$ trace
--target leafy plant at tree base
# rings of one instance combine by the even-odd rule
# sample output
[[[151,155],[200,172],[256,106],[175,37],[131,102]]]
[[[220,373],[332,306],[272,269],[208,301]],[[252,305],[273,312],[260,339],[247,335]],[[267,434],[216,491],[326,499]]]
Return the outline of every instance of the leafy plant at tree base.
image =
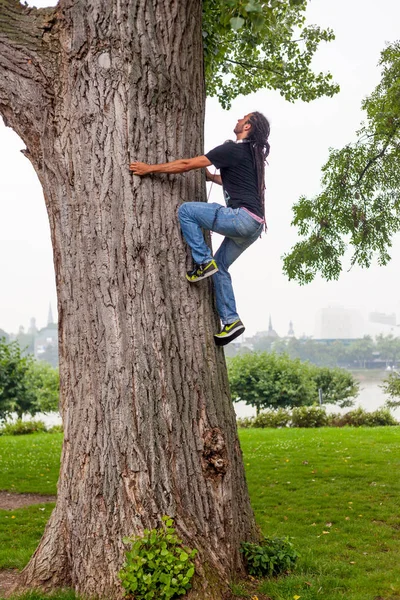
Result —
[[[137,600],[163,599],[168,600],[186,593],[191,587],[191,583],[195,570],[195,566],[192,560],[197,554],[196,548],[192,550],[183,546],[183,542],[177,536],[173,526],[174,522],[172,518],[164,516],[160,527],[152,530],[145,529],[143,536],[124,537],[123,542],[131,545],[131,549],[126,553],[126,560],[119,574],[122,585],[127,593]]]
[[[271,538],[265,537],[260,544],[245,542],[241,543],[241,551],[245,558],[248,573],[256,577],[275,576],[292,570],[299,556],[293,545],[287,537],[283,538],[275,537]]]

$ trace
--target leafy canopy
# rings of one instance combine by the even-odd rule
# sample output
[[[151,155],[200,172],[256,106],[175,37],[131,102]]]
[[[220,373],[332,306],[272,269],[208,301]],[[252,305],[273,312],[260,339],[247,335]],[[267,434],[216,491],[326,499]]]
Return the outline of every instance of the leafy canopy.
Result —
[[[307,362],[303,362],[298,359],[292,359],[286,354],[262,352],[239,354],[233,358],[228,359],[228,374],[233,401],[244,401],[258,410],[267,408],[290,407],[306,405],[311,405],[318,402],[318,388],[322,389],[324,403],[334,403],[343,406],[352,406],[354,397],[358,395],[359,387],[350,373],[343,369],[338,368],[318,367]]]
[[[311,69],[311,61],[321,41],[331,42],[335,37],[331,29],[324,30],[315,25],[305,26],[305,14],[308,0],[203,0],[203,35],[207,92],[209,96],[217,96],[223,108],[229,108],[233,99],[240,95],[245,95],[263,88],[278,90],[289,102],[298,99],[309,101],[324,95],[331,96],[339,91],[339,86],[332,82],[332,74],[314,73]]]
[[[343,256],[348,248],[352,249],[351,265],[357,264],[362,267],[369,267],[373,259],[377,258],[379,265],[386,265],[390,259],[389,250],[392,244],[392,238],[400,229],[400,41],[387,46],[381,54],[380,64],[382,68],[381,81],[371,95],[364,100],[362,107],[366,114],[366,120],[357,133],[357,141],[339,150],[331,149],[328,160],[322,169],[322,192],[311,200],[303,196],[293,208],[294,217],[291,225],[296,225],[302,238],[284,258],[284,270],[290,279],[295,279],[301,284],[311,282],[318,272],[327,280],[337,279],[343,267]]]
[[[35,403],[35,396],[28,383],[27,374],[29,370],[32,359],[30,356],[22,356],[21,350],[18,343],[14,342],[7,344],[4,338],[0,340],[0,420],[4,419],[13,412],[17,412],[19,417],[26,412],[30,412]]]
[[[59,371],[46,363],[37,361],[30,355],[24,356],[17,341],[7,343],[3,337],[0,341],[0,420],[4,420],[15,412],[20,419],[26,413],[34,415],[40,412],[58,411],[59,387]]]

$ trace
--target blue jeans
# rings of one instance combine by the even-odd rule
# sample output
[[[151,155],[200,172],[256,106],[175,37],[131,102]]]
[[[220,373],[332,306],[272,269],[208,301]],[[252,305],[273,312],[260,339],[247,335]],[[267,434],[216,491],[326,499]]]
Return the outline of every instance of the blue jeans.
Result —
[[[205,242],[202,229],[213,231],[226,236],[214,257],[219,270],[213,276],[215,290],[217,310],[223,325],[231,323],[240,318],[237,313],[231,277],[228,271],[229,267],[240,255],[246,249],[260,236],[263,226],[246,211],[242,208],[235,209],[224,207],[217,203],[193,202],[186,202],[179,207],[178,214],[183,235],[191,250],[194,262],[198,264],[208,263],[212,258],[212,252]]]

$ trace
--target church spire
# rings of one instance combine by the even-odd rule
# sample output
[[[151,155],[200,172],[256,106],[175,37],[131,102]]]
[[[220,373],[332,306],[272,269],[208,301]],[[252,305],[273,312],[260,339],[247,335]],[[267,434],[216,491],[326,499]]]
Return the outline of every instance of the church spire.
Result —
[[[293,327],[293,323],[290,319],[289,326],[288,337],[295,337],[295,335]]]
[[[272,323],[272,319],[270,314],[269,319],[269,324],[268,331],[269,333],[273,331]]]
[[[277,333],[273,328],[272,323],[272,319],[270,314],[269,319],[269,323],[267,335],[270,338],[277,338],[279,337]]]
[[[54,323],[52,311],[51,304],[50,302],[49,307],[48,316],[47,325],[55,324]]]

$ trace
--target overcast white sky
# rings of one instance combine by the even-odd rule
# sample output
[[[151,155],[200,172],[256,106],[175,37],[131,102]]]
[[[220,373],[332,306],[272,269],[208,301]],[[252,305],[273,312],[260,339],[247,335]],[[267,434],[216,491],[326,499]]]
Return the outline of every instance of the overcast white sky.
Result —
[[[341,93],[331,99],[321,99],[310,104],[285,102],[276,92],[264,91],[236,100],[229,112],[223,111],[215,100],[208,100],[206,120],[206,151],[232,137],[237,118],[254,110],[262,111],[271,121],[271,152],[267,174],[267,200],[268,234],[254,244],[231,268],[239,312],[249,335],[267,329],[269,313],[280,336],[286,334],[289,320],[293,320],[296,334],[315,335],[315,316],[321,308],[331,305],[340,305],[367,313],[373,310],[396,312],[400,321],[400,300],[398,281],[400,253],[400,238],[396,239],[392,250],[393,261],[386,267],[374,267],[368,270],[355,269],[342,275],[339,281],[329,283],[319,280],[303,288],[283,276],[281,256],[296,242],[296,231],[291,226],[291,207],[301,194],[313,194],[319,192],[320,170],[327,157],[329,147],[340,147],[353,139],[363,117],[360,108],[361,100],[371,92],[379,80],[378,60],[385,43],[399,38],[400,0],[310,0],[308,22],[335,29],[336,40],[322,47],[315,61],[315,69],[330,70],[341,87]],[[14,132],[0,123],[0,328],[15,332],[21,324],[27,327],[32,316],[37,317],[38,327],[46,324],[49,301],[56,313],[56,297],[48,221],[40,185],[30,163],[19,151],[25,146]],[[220,188],[215,185],[210,199],[222,202]],[[47,7],[56,3],[39,0],[28,4]]]

